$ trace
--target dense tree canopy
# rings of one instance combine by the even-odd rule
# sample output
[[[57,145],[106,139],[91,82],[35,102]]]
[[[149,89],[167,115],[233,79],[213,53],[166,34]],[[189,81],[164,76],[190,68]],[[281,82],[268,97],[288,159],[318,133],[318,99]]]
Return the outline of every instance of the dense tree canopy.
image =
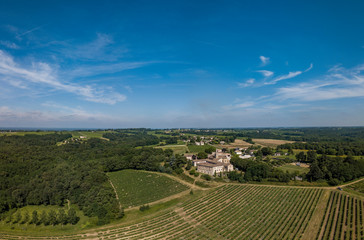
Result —
[[[0,136],[0,214],[12,208],[28,205],[64,205],[67,200],[77,204],[84,211],[85,215],[98,217],[100,224],[106,223],[110,219],[118,217],[120,210],[112,187],[107,183],[108,179],[105,172],[126,169],[141,169],[158,171],[161,163],[169,157],[162,149],[146,148],[136,149],[135,146],[148,145],[160,140],[145,134],[125,135],[117,133],[113,135],[106,135],[113,140],[90,139],[86,141],[74,142],[58,146],[55,144],[70,138],[71,134],[56,134],[15,136]],[[33,215],[29,217],[39,219],[39,215]]]

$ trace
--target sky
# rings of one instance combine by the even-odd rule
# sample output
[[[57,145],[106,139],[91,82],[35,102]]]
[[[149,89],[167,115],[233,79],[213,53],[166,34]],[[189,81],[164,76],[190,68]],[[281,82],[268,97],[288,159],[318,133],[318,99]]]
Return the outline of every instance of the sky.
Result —
[[[305,127],[310,126],[364,126],[364,0],[335,1],[197,1],[107,1],[39,1],[1,0],[0,5],[0,127],[67,128],[128,128],[132,127],[165,128]]]

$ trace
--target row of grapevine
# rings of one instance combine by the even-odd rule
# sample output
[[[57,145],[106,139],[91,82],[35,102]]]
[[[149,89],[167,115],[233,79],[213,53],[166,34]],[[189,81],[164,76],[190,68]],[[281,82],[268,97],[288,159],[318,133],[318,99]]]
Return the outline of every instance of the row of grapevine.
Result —
[[[165,210],[158,213],[154,213],[140,221],[124,226],[116,226],[112,228],[104,228],[95,233],[58,236],[53,239],[190,239],[301,239],[306,229],[325,190],[317,188],[302,188],[269,186],[226,184],[211,191],[200,197],[183,203],[173,210]],[[330,196],[323,217],[316,239],[364,239],[363,221],[364,209],[362,200],[333,191]],[[52,239],[39,237],[27,237],[27,239]],[[9,236],[5,239],[20,239]]]
[[[352,239],[364,239],[364,227],[363,223],[364,207],[364,202],[361,200],[351,196],[342,194],[337,191],[330,193],[330,197],[325,211],[317,237],[317,239],[339,239],[343,240]]]
[[[292,188],[240,185],[227,185],[217,191],[197,200],[185,204],[184,209],[186,212],[203,226],[215,233],[217,237],[232,239],[299,239],[305,230],[323,191],[316,189]]]

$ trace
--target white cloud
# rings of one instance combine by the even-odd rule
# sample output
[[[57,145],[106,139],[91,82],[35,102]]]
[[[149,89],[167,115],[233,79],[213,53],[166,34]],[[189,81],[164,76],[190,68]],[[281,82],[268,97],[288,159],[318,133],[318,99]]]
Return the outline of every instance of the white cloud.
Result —
[[[0,125],[2,126],[15,127],[13,126],[20,127],[26,126],[35,127],[61,127],[59,126],[87,127],[87,124],[93,124],[93,126],[100,126],[100,124],[105,126],[105,124],[110,123],[127,122],[127,119],[118,118],[100,113],[90,111],[86,111],[80,108],[74,108],[60,105],[53,103],[48,102],[41,105],[46,108],[43,110],[29,110],[13,108],[6,106],[0,106]]]
[[[261,61],[263,66],[267,65],[268,63],[269,65],[270,59],[269,57],[261,56],[259,57]]]
[[[231,105],[223,106],[223,109],[226,110],[230,110],[242,108],[247,108],[251,107],[255,105],[255,103],[251,101],[247,101],[249,102],[244,102],[238,103]]]
[[[313,68],[313,64],[311,63],[309,67],[305,70],[304,71],[304,72],[308,72],[309,71]]]
[[[294,99],[302,101],[312,101],[327,100],[345,98],[364,97],[364,74],[361,72],[364,71],[364,65],[360,65],[351,69],[337,68],[335,69],[334,74],[332,69],[329,70],[329,74],[321,78],[324,80],[318,80],[307,83],[304,83],[289,87],[279,88],[277,94],[278,97],[284,100],[287,99]]]
[[[37,63],[33,63],[32,67],[22,67],[15,63],[13,57],[3,51],[0,50],[0,75],[7,77],[2,80],[10,78],[14,81],[18,81],[18,85],[25,81],[29,83],[37,84],[37,86],[44,86],[49,87],[55,90],[59,90],[64,91],[75,94],[79,96],[88,101],[101,103],[114,104],[125,100],[126,96],[112,91],[112,89],[105,88],[88,85],[82,86],[78,84],[70,83],[65,83],[60,81],[55,70],[51,68],[51,66],[46,63],[39,62]]]
[[[255,80],[254,78],[250,78],[252,79],[248,79],[246,82],[242,83],[237,83],[239,88],[242,88],[250,86],[253,84],[254,84]]]
[[[269,77],[275,74],[274,73],[274,72],[266,70],[258,70],[257,72],[261,73],[264,77]]]
[[[20,37],[28,34],[32,32],[42,28],[43,27],[47,25],[48,24],[43,24],[45,25],[38,26],[29,30],[26,31],[20,34],[17,34],[16,37],[17,39],[21,39]]]
[[[303,73],[301,72],[303,71],[298,71],[294,72],[289,72],[288,74],[284,75],[282,75],[276,78],[269,82],[264,83],[268,85],[278,83],[276,82],[280,81],[293,78]]]
[[[120,72],[122,71],[134,69],[143,67],[144,66],[152,64],[158,62],[152,61],[148,62],[126,62],[110,64],[105,64],[93,66],[81,66],[75,69],[68,72],[67,71],[67,76],[74,77],[81,77],[92,76],[100,74],[107,74]]]
[[[290,79],[309,71],[313,68],[313,64],[311,63],[309,67],[305,70],[303,71],[299,71],[289,72],[288,74],[282,75],[279,76],[268,82],[265,82],[264,85],[270,85],[275,84],[280,81]],[[263,71],[265,71],[264,69]]]
[[[85,44],[73,44],[65,43],[65,49],[61,49],[61,53],[67,57],[73,59],[91,61],[93,60],[114,61],[121,57],[124,53],[128,51],[128,49],[124,47],[114,47],[113,45],[114,41],[112,36],[107,34],[98,33],[95,40],[92,41]]]
[[[0,43],[0,45],[2,45],[10,49],[19,49],[19,46],[16,44],[12,42],[6,41],[1,40]]]

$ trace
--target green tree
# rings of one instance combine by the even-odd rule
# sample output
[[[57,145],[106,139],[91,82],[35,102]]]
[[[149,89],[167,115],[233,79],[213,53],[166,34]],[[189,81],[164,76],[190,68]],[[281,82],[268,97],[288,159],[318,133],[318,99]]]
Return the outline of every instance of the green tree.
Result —
[[[211,153],[216,151],[216,148],[212,146],[208,146],[205,150],[206,153],[211,154]]]
[[[79,217],[76,214],[76,212],[74,208],[70,208],[68,212],[68,222],[72,224],[73,225],[74,225],[79,221]]]
[[[13,223],[20,223],[22,218],[21,212],[22,211],[18,210],[15,215],[15,217]]]
[[[53,209],[49,211],[48,216],[49,224],[54,225],[56,225],[58,223],[57,220],[57,215],[56,213]]]
[[[64,209],[60,209],[58,213],[58,222],[63,225],[66,225],[68,221],[67,216]]]
[[[124,217],[125,215],[124,208],[120,208],[119,212],[118,210],[117,218],[120,219]]]
[[[41,213],[40,218],[40,223],[42,223],[46,226],[49,225],[48,217],[46,211],[43,210]]]
[[[264,147],[261,149],[261,153],[262,151],[263,156],[272,155],[273,153],[273,152],[272,148],[268,147]]]
[[[25,211],[24,217],[21,223],[22,224],[28,223],[30,218],[28,211]]]
[[[316,151],[311,150],[307,152],[307,161],[309,162],[313,162],[317,160],[317,155]]]
[[[315,181],[321,179],[325,178],[324,177],[324,174],[320,168],[317,161],[315,161],[311,164],[309,173],[307,173],[307,178],[311,181]]]
[[[198,159],[206,159],[208,156],[209,155],[205,152],[199,152],[197,155]]]
[[[31,224],[35,224],[38,225],[39,223],[38,213],[35,209],[32,213],[32,215]]]
[[[11,212],[10,214],[7,218],[6,223],[11,223],[13,220],[13,215]]]
[[[303,152],[299,152],[297,155],[296,153],[296,157],[297,161],[301,162],[305,162],[307,158],[306,157],[305,153]]]

